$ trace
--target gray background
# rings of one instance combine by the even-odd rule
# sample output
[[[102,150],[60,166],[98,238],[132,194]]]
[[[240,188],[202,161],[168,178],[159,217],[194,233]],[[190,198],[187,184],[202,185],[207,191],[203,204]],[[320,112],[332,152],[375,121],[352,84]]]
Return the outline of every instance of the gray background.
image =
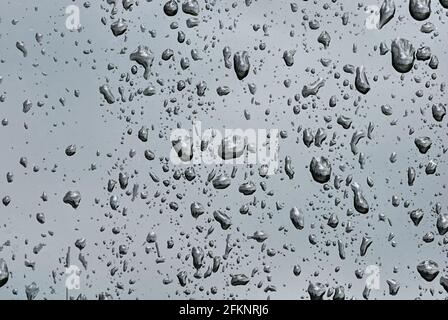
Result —
[[[397,15],[381,31],[365,29],[365,5],[381,5],[377,2],[326,1],[330,8],[326,10],[322,1],[297,1],[299,12],[291,12],[289,1],[255,1],[248,7],[241,1],[217,1],[210,11],[201,0],[200,26],[190,29],[185,26],[186,15],[180,10],[175,17],[165,17],[161,1],[141,2],[130,11],[125,11],[118,0],[116,18],[109,17],[112,6],[103,1],[92,1],[90,8],[84,8],[81,1],[1,1],[0,59],[0,92],[6,99],[0,106],[0,117],[8,119],[9,125],[0,127],[1,164],[1,196],[10,195],[12,202],[0,208],[0,243],[11,242],[0,251],[11,273],[8,283],[0,289],[1,299],[25,299],[25,286],[35,281],[40,289],[37,299],[65,299],[65,254],[71,246],[71,262],[81,268],[81,289],[69,292],[75,298],[80,292],[93,300],[103,291],[122,299],[244,298],[256,299],[308,299],[307,289],[309,282],[320,282],[332,287],[343,285],[348,298],[361,299],[365,280],[355,278],[354,270],[375,264],[381,267],[381,289],[371,291],[370,299],[446,298],[446,293],[436,280],[428,284],[416,271],[416,265],[427,258],[438,262],[442,274],[446,271],[447,251],[435,227],[437,215],[432,211],[436,202],[441,202],[443,212],[447,211],[446,172],[447,121],[436,123],[431,114],[432,103],[445,103],[446,97],[439,87],[446,79],[446,14],[437,1],[433,1],[431,20],[439,35],[420,33],[421,24],[409,15],[407,4],[397,0]],[[203,128],[277,128],[288,132],[288,137],[280,140],[280,159],[290,155],[295,172],[291,181],[283,171],[267,179],[260,178],[254,165],[252,177],[244,178],[252,169],[242,165],[228,190],[215,190],[204,182],[214,166],[195,166],[197,177],[193,182],[172,179],[174,166],[164,173],[159,157],[168,157],[170,149],[169,134],[178,125],[190,129],[193,118],[202,121]],[[335,174],[352,176],[362,187],[372,210],[366,215],[345,216],[347,209],[353,210],[353,196],[349,187],[326,191],[310,177],[308,165],[312,157],[322,155],[330,159]],[[440,60],[439,70],[433,71],[422,61],[417,62],[418,69],[401,77],[392,67],[390,53],[382,57],[374,47],[385,41],[388,45],[396,37],[405,37],[417,47],[427,44]],[[216,255],[223,255],[228,233],[234,246],[222,270],[205,279],[195,279],[191,255],[191,246],[200,246]],[[130,72],[129,54],[140,45],[147,45],[155,55],[150,80],[143,79],[140,65],[132,87],[120,79],[120,74]],[[120,170],[131,174],[128,190],[135,183],[145,187],[149,198],[132,200],[117,186],[113,193],[120,198],[120,210],[111,211],[106,186],[109,178],[117,180]],[[224,68],[222,49],[227,45],[235,51],[248,50],[252,72],[242,81],[237,80],[234,71]],[[153,84],[158,92],[152,97],[139,96],[131,101],[106,104],[98,89],[108,78],[117,98],[118,86],[124,86],[126,94]],[[371,89],[367,96],[341,84],[345,78],[354,85],[354,75],[343,73],[342,68],[347,63],[366,67]],[[238,212],[241,205],[253,201],[253,197],[240,194],[237,187],[245,180],[264,181],[275,194],[271,197],[258,186],[255,196],[258,202],[245,217]],[[317,97],[300,98],[299,106],[309,106],[295,116],[287,101],[318,77],[328,79]],[[366,167],[362,170],[348,145],[355,129],[366,129],[370,121],[375,125],[372,140],[362,139],[358,147],[367,157]],[[315,129],[329,126],[328,137],[321,148],[304,146],[298,127]],[[65,7],[70,4],[80,5],[82,31],[70,32],[65,27]],[[154,247],[145,254],[145,238],[149,231],[155,231],[165,263],[156,264]],[[307,216],[304,230],[295,230],[289,219],[289,210],[294,206],[301,208]],[[274,257],[268,257],[260,244],[246,237],[259,229],[268,233],[267,247],[278,251]],[[225,210],[227,205],[233,222],[229,231],[222,230],[212,216],[214,210]],[[259,270],[246,286],[230,287],[230,274],[243,273],[250,276],[253,267]],[[128,20],[129,28],[125,36],[114,37],[109,26],[118,16]],[[431,136],[434,145],[426,155],[419,154],[413,142],[416,136]],[[81,205],[75,210],[61,201],[67,190],[79,190],[82,196]],[[87,245],[83,252],[88,262],[87,270],[81,267],[74,243],[78,238],[86,238]],[[207,213],[196,220],[190,216],[191,201],[199,201],[207,206]],[[426,214],[418,228],[409,220],[408,210],[422,208]],[[283,50],[297,49],[294,66],[287,68],[282,59]],[[335,122],[340,113],[353,118],[353,127],[345,131]],[[373,243],[364,257],[358,256],[361,239],[366,235],[371,236]],[[177,31],[169,28],[174,20],[192,43],[177,44]],[[394,278],[402,285],[396,297],[389,296],[386,280]],[[316,40],[323,29],[332,36],[330,47],[326,51]],[[414,187],[407,187],[406,172],[409,165],[417,169],[417,178]],[[148,143],[141,142],[136,134],[143,124],[151,128]],[[438,161],[437,174],[428,176],[423,168],[431,158]],[[339,239],[346,243],[347,258],[341,261],[334,243]],[[175,276],[181,269],[188,272],[189,284],[182,289]],[[340,223],[336,230],[327,226],[327,217],[333,212],[338,214]],[[181,94],[175,90],[176,81],[189,78],[193,81]],[[196,96],[195,85],[202,80],[206,82],[208,89],[204,97]],[[151,180],[149,171],[172,182],[168,188]],[[233,92],[224,98],[216,95],[216,87],[228,85]],[[161,53],[168,48],[175,50],[174,61],[161,61]],[[379,109],[383,103],[393,106],[393,116],[385,117]],[[321,22],[318,30],[310,30],[304,15]],[[63,151],[70,144],[77,144],[77,154],[68,158]],[[25,59],[14,45],[22,40],[29,51]],[[183,71],[178,63],[183,56],[190,57],[191,67]],[[429,230],[436,234],[434,242],[425,244],[421,238]],[[24,115],[21,104],[27,99],[33,100],[33,108]],[[143,153],[148,147],[158,156],[151,162],[146,160]],[[179,114],[168,116],[164,101],[171,107],[180,107]],[[355,230],[348,235],[341,224],[351,220]],[[190,49],[197,49],[204,60],[192,61]],[[34,219],[37,212],[45,213],[46,223],[42,225]],[[262,30],[252,31],[253,24],[268,25],[267,36]],[[338,96],[338,105],[331,109],[327,103],[332,95]],[[121,243],[130,246],[125,257],[117,253]],[[292,274],[293,264],[300,264],[302,272],[297,278]],[[342,12],[349,12],[349,24],[343,27],[341,19]],[[401,199],[400,207],[393,207],[390,200],[394,194]],[[31,250],[40,242],[46,245],[36,256]],[[36,262],[35,270],[24,266],[25,258]],[[396,247],[386,240],[391,231],[395,234]],[[248,83],[256,83],[256,95],[249,94]],[[28,169],[18,163],[21,156],[28,157]],[[14,183],[5,182],[8,170],[14,173]],[[311,245],[308,241],[309,234],[317,235],[317,245]],[[333,131],[337,133],[337,145],[329,147]],[[326,68],[318,61],[327,57],[333,62]],[[277,292],[262,291],[269,283],[276,286]],[[179,210],[173,211],[167,205],[172,201],[179,203]],[[44,34],[41,46],[34,38],[36,32]],[[392,151],[398,154],[396,163],[388,162]],[[365,181],[369,175],[376,184],[370,189]],[[206,256],[202,274],[213,260]],[[121,272],[124,259],[129,263],[128,272]],[[174,249],[167,249],[165,242],[174,239]],[[232,166],[215,167],[230,174]],[[378,214],[384,214],[392,224],[379,220]],[[109,274],[113,266],[120,268],[114,277]],[[128,156],[130,148],[138,152],[133,159]],[[295,253],[283,248],[284,243],[294,247]],[[113,226],[122,229],[119,235],[112,234]],[[217,295],[208,294],[213,285],[218,289]],[[41,201],[42,191],[48,194],[48,202]],[[243,112],[246,108],[252,116],[246,121]],[[289,89],[282,84],[285,79],[292,80]],[[266,43],[266,50],[254,49],[261,43]],[[107,71],[108,62],[115,64],[116,69]],[[341,72],[341,80],[334,79],[334,72]],[[416,97],[416,90],[423,90],[423,98]],[[338,207],[333,203],[336,196],[342,200]],[[276,210],[276,202],[285,204],[283,209]],[[172,284],[164,285],[162,279],[173,279]],[[57,272],[56,283],[52,281],[52,270]],[[205,239],[209,226],[215,231]],[[328,125],[324,120],[325,115],[333,119]],[[121,215],[123,207],[128,208],[127,216]],[[260,200],[266,201],[266,208],[261,209]],[[347,100],[341,99],[345,92],[351,97]],[[262,270],[266,265],[271,269],[269,274]],[[163,196],[152,197],[158,189]],[[115,289],[118,281],[125,289]],[[353,43],[357,45],[357,54],[352,51]],[[33,165],[39,166],[39,172],[33,172]],[[359,97],[359,107],[352,105]],[[72,93],[80,90],[79,99]],[[153,38],[148,30],[156,30]],[[409,208],[402,206],[407,199]]]

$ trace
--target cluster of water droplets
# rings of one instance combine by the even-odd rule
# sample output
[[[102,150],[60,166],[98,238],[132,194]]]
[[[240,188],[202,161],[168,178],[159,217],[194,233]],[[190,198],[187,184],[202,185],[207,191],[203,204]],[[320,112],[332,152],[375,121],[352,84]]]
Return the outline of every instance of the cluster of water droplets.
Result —
[[[10,2],[4,6],[13,20],[1,19],[0,101],[3,133],[0,142],[5,158],[2,168],[0,226],[0,298],[46,299],[223,298],[280,298],[295,299],[444,298],[448,293],[447,249],[448,241],[446,80],[448,55],[443,35],[448,21],[448,0],[383,0],[373,14],[366,4],[342,0],[298,1],[105,0],[85,3],[80,8],[81,28],[69,31],[59,22],[65,10],[59,1],[20,6]],[[217,131],[228,128],[278,129],[278,164],[272,174],[267,163],[239,161],[260,151],[243,133],[218,138]],[[194,121],[214,130],[194,145]],[[72,265],[79,266],[80,292],[69,289],[73,274],[65,273]],[[197,156],[211,150],[215,144],[218,163],[193,162]],[[378,14],[376,28],[366,28],[366,17]],[[178,129],[187,130],[191,135],[171,136]],[[368,274],[373,265],[380,274]],[[182,162],[173,163],[173,154]]]

